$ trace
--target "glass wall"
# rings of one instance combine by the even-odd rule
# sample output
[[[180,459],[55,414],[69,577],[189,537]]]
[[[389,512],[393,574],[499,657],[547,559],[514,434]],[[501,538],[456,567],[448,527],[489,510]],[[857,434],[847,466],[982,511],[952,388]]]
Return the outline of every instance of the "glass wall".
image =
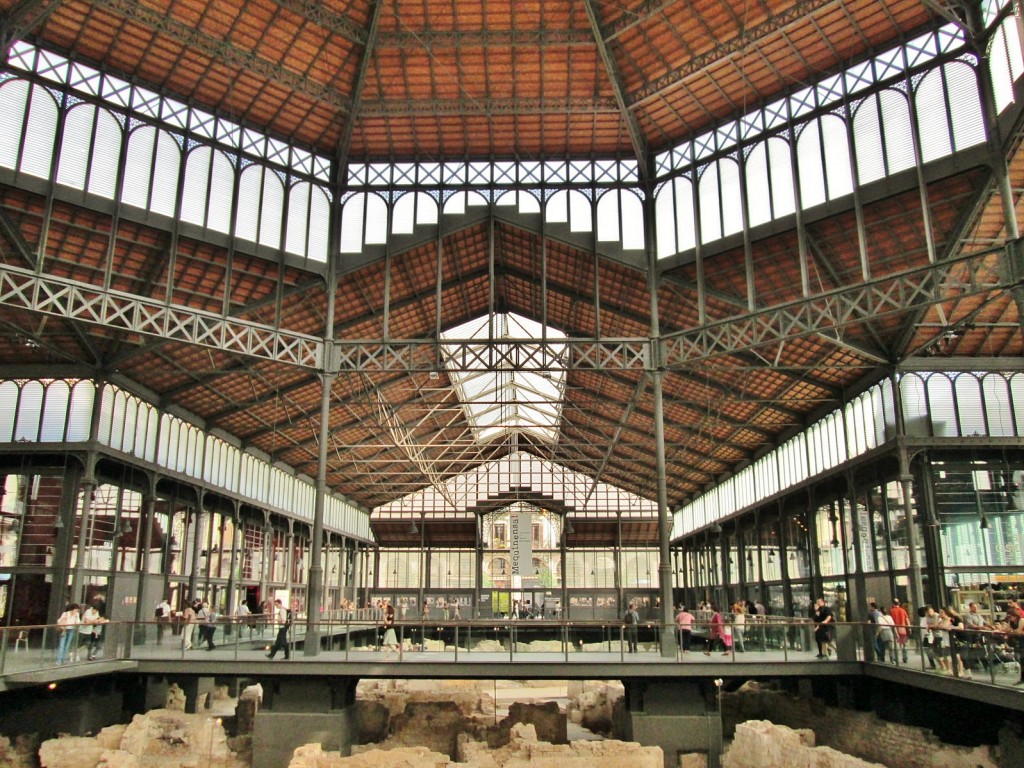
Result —
[[[932,488],[945,586],[965,593],[990,591],[1016,595],[1024,585],[1024,468],[1024,458],[1014,455],[976,455],[933,457],[928,463],[927,476]]]

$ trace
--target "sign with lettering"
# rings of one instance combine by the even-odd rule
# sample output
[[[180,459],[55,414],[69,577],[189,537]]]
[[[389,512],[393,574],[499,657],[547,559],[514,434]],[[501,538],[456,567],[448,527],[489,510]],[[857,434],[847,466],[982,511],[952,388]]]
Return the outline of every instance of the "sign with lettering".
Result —
[[[532,513],[528,511],[510,512],[510,524],[509,541],[511,565],[511,575],[517,575],[532,574],[531,566],[532,562]]]

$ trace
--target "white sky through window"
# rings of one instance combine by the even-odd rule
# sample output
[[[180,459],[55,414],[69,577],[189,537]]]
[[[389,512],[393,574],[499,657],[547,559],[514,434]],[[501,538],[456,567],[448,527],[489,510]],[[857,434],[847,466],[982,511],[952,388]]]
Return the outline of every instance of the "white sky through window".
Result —
[[[566,371],[563,359],[566,347],[559,342],[565,338],[564,333],[513,313],[503,313],[471,320],[441,334],[442,341],[482,341],[474,360],[479,361],[475,370],[457,370],[451,362],[457,348],[442,343],[442,352],[449,374],[478,443],[489,442],[513,433],[526,433],[547,443],[557,442],[565,388]],[[515,364],[517,360],[529,361],[528,370],[522,370]],[[490,355],[487,350],[487,341],[495,342]],[[514,341],[518,344],[501,344],[503,340]],[[486,360],[496,361],[495,366],[487,365]]]

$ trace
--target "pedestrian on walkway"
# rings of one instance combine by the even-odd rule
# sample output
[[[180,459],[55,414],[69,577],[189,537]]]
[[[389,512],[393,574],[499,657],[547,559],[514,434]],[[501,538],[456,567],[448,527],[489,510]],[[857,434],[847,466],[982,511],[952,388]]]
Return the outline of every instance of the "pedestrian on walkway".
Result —
[[[182,649],[187,651],[192,649],[192,643],[197,614],[195,606],[197,602],[189,605],[187,602],[181,614],[182,628]]]
[[[59,635],[56,659],[58,665],[64,664],[73,655],[78,632],[78,628],[81,623],[80,606],[76,603],[70,603],[58,619]]]
[[[288,641],[288,632],[291,626],[292,612],[284,607],[281,600],[278,599],[274,601],[273,621],[278,627],[276,638],[274,643],[266,657],[273,660],[278,651],[283,651],[285,661],[290,658],[290,651]]]
[[[82,624],[86,626],[84,630],[85,639],[88,646],[88,653],[87,660],[94,661],[102,642],[102,624],[107,623],[107,619],[101,615],[98,607],[94,604],[90,604],[85,610],[82,616]]]
[[[692,630],[692,626],[695,619],[694,615],[686,610],[685,606],[680,605],[679,610],[675,617],[675,623],[679,632],[679,644],[684,654],[690,650]]]

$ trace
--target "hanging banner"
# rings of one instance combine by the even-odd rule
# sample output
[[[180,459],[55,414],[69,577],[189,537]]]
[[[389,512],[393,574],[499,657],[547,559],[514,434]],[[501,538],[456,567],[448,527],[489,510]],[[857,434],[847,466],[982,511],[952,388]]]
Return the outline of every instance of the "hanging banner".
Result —
[[[532,561],[532,513],[528,511],[510,512],[510,532],[509,539],[511,566],[511,572],[512,576],[531,573]]]

